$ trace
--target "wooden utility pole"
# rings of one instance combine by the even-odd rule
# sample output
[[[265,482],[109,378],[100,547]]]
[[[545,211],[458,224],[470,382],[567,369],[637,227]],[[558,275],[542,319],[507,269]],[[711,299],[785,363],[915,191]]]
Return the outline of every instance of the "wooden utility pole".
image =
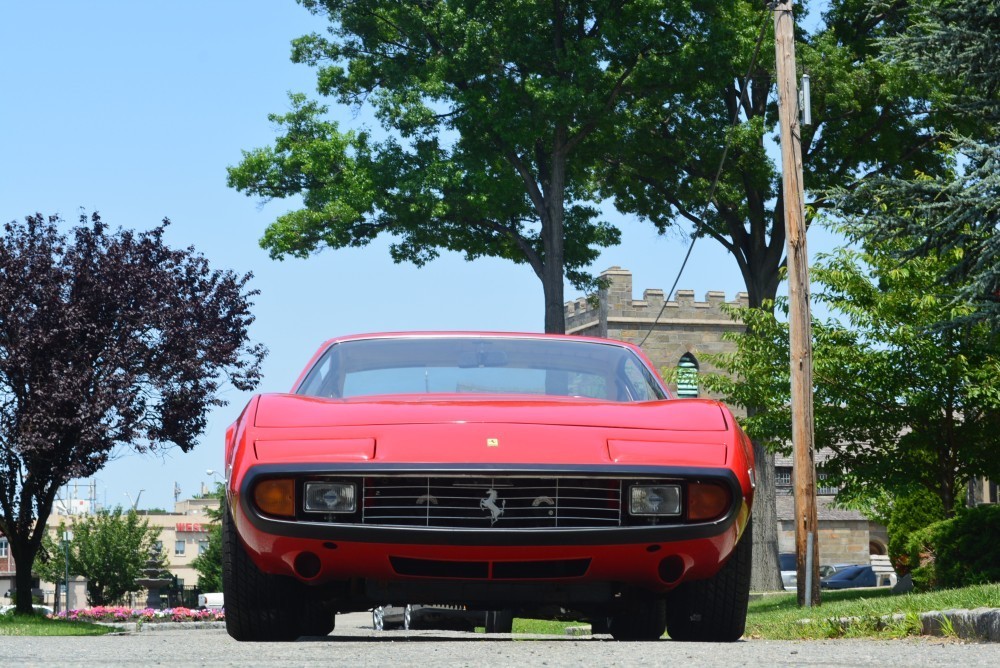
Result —
[[[793,0],[779,0],[773,5],[774,18],[780,135],[783,178],[783,198],[786,239],[786,258],[789,281],[789,317],[792,433],[794,456],[795,531],[797,562],[797,593],[799,606],[819,604],[820,598],[813,427],[812,357],[810,300],[804,212],[803,175],[794,40]]]

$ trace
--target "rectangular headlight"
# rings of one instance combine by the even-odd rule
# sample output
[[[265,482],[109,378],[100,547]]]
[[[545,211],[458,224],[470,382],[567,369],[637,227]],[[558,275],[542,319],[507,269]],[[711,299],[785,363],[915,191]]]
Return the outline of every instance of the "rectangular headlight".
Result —
[[[635,485],[630,488],[630,514],[642,516],[679,516],[681,512],[681,490],[679,485]]]
[[[354,483],[332,482],[306,482],[304,486],[304,508],[305,512],[330,513],[353,513],[356,508],[356,500],[355,487]]]

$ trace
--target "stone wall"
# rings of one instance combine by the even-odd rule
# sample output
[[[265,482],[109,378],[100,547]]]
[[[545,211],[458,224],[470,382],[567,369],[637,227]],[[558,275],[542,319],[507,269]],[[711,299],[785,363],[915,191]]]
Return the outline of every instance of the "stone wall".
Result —
[[[818,541],[820,564],[869,564],[869,534],[867,522],[847,520],[824,520],[819,522]],[[781,520],[779,524],[779,551],[795,553],[794,522],[789,520]]]

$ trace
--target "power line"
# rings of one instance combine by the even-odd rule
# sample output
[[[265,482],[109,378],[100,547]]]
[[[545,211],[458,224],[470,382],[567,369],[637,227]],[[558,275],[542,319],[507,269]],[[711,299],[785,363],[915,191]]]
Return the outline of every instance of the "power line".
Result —
[[[742,82],[740,100],[734,111],[730,126],[735,126],[739,117],[740,109],[746,98],[750,78],[757,61],[766,31],[769,15],[765,13],[762,18],[758,36],[748,70]],[[674,292],[685,269],[698,236],[692,236],[691,241],[676,277],[670,289],[666,294],[660,310],[647,332],[638,344],[641,348],[657,325],[665,310],[666,306]],[[729,134],[727,133],[720,161],[712,182],[707,200],[710,205],[713,201],[728,153],[731,139]]]

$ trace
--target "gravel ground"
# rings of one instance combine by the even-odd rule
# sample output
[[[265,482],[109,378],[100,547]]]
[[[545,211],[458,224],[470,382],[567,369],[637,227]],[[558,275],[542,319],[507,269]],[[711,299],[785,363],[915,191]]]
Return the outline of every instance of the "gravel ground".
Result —
[[[326,665],[397,667],[402,666],[554,666],[632,666],[643,665],[746,666],[995,666],[1000,665],[1000,648],[996,644],[922,638],[893,641],[745,641],[729,644],[678,643],[667,640],[643,643],[618,643],[607,637],[536,636],[519,634],[491,636],[435,631],[401,631],[373,632],[367,612],[338,616],[338,628],[329,637],[304,639],[291,643],[236,643],[221,628],[176,629],[95,637],[5,637],[0,640],[0,666],[229,666],[296,666],[314,663]]]

